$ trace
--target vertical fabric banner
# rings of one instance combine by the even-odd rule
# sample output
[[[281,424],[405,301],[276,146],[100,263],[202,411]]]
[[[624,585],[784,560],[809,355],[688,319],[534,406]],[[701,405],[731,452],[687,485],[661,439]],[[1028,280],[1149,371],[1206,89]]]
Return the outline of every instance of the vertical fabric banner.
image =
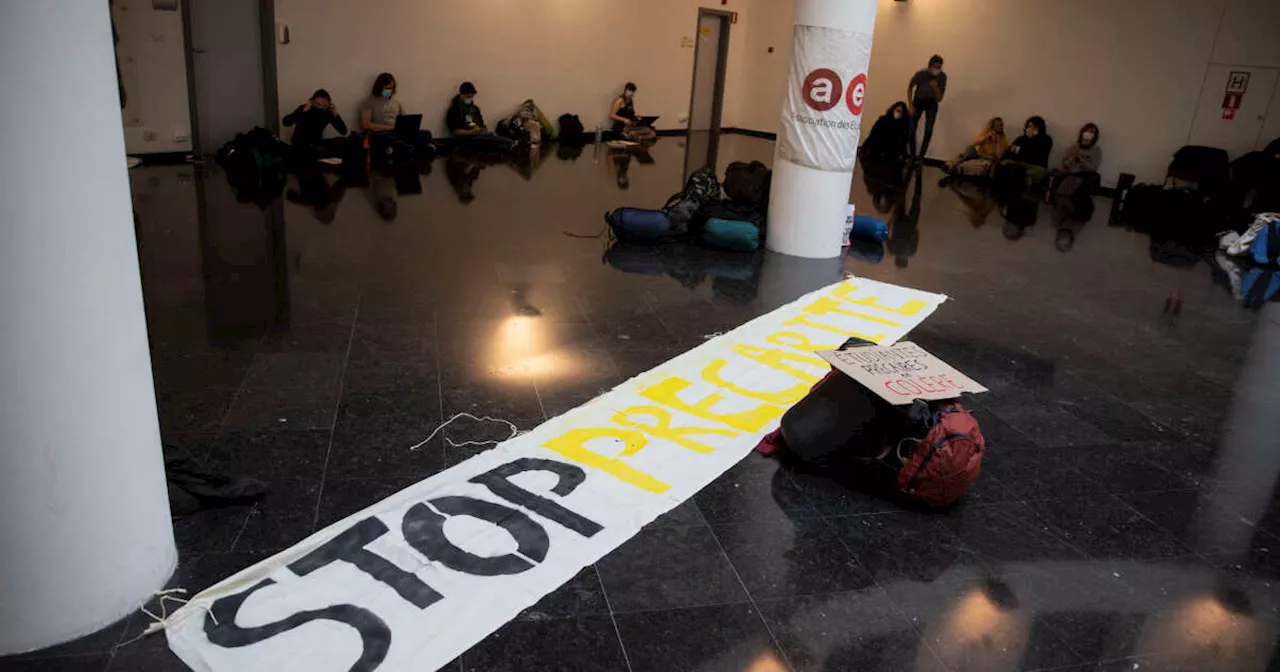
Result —
[[[872,35],[831,28],[797,25],[795,29],[792,67],[790,72],[787,97],[784,102],[779,150],[781,158],[796,164],[819,170],[850,173],[854,168],[859,140],[862,110],[865,99]]]

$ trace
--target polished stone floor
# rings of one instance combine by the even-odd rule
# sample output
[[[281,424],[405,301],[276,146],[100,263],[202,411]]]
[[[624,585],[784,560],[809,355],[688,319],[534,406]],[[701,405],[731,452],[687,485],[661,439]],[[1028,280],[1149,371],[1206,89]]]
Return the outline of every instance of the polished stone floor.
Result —
[[[159,411],[167,453],[192,457],[214,470],[267,478],[272,491],[259,505],[197,513],[174,521],[182,563],[171,584],[196,591],[470,455],[436,441],[410,452],[443,418],[463,411],[506,418],[525,430],[752,317],[850,273],[950,295],[951,300],[910,336],[992,390],[973,405],[991,446],[980,482],[958,508],[934,515],[909,511],[753,456],[470,651],[447,670],[490,671],[1186,670],[1280,670],[1280,521],[1277,380],[1280,316],[1243,307],[1206,262],[1167,243],[1107,225],[1108,200],[1091,223],[1059,228],[1046,207],[1030,228],[1005,224],[999,208],[969,190],[940,187],[931,167],[899,190],[859,175],[852,196],[862,213],[882,213],[894,229],[886,250],[860,248],[833,262],[715,253],[688,248],[608,249],[605,240],[567,236],[600,232],[602,212],[622,204],[657,208],[711,152],[722,170],[731,159],[771,159],[772,142],[731,134],[720,138],[662,138],[647,154],[548,149],[545,156],[510,165],[452,158],[362,183],[321,174],[289,179],[281,199],[234,192],[216,166],[145,167],[131,172]],[[148,622],[139,615],[82,641],[0,662],[0,669],[141,672],[185,669],[158,636],[126,645]],[[506,436],[506,428],[461,421],[443,433],[454,440]]]

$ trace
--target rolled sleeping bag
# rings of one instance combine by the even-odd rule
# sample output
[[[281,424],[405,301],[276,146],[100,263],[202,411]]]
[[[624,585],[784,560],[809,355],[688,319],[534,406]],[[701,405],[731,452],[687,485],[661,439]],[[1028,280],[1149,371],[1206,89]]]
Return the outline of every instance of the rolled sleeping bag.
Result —
[[[617,240],[625,243],[640,244],[665,242],[672,229],[670,221],[665,211],[622,207],[605,214],[605,219]]]
[[[886,414],[897,413],[893,407],[847,375],[833,370],[811,389],[809,394],[787,411],[781,420],[780,429],[790,451],[803,462],[815,466],[830,466],[837,455],[846,450],[853,450],[865,455],[864,435],[868,432],[873,436],[880,434],[877,428],[886,418]]]
[[[888,236],[888,228],[885,222],[870,216],[864,215],[859,215],[854,218],[853,224],[850,234],[850,240],[863,240],[875,242],[882,242],[886,240]]]

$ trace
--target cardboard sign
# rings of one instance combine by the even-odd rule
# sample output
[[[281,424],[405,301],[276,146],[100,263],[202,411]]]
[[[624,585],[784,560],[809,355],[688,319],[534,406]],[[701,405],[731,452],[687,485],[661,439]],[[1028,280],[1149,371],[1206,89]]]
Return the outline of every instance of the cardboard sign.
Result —
[[[916,399],[929,400],[940,400],[958,397],[965,393],[982,393],[987,389],[913,343],[903,342],[889,347],[869,346],[819,352],[818,354],[838,369],[894,405],[909,405]]]
[[[201,592],[167,621],[166,634],[172,651],[197,672],[424,672],[440,669],[531,605],[634,536],[648,523],[685,501],[746,456],[830,368],[815,352],[832,349],[851,336],[891,345],[929,316],[947,297],[858,277],[809,294],[705,343],[587,403],[327,527],[295,545]]]

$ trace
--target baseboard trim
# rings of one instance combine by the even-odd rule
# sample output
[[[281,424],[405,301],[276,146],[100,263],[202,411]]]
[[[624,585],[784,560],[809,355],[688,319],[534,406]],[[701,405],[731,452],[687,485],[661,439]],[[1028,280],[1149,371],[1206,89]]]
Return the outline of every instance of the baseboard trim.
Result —
[[[723,128],[721,132],[743,135],[776,141],[777,137],[776,133],[736,127]]]
[[[139,154],[130,154],[141,160],[141,165],[174,165],[188,163],[192,152],[182,151],[175,152],[163,152]]]

